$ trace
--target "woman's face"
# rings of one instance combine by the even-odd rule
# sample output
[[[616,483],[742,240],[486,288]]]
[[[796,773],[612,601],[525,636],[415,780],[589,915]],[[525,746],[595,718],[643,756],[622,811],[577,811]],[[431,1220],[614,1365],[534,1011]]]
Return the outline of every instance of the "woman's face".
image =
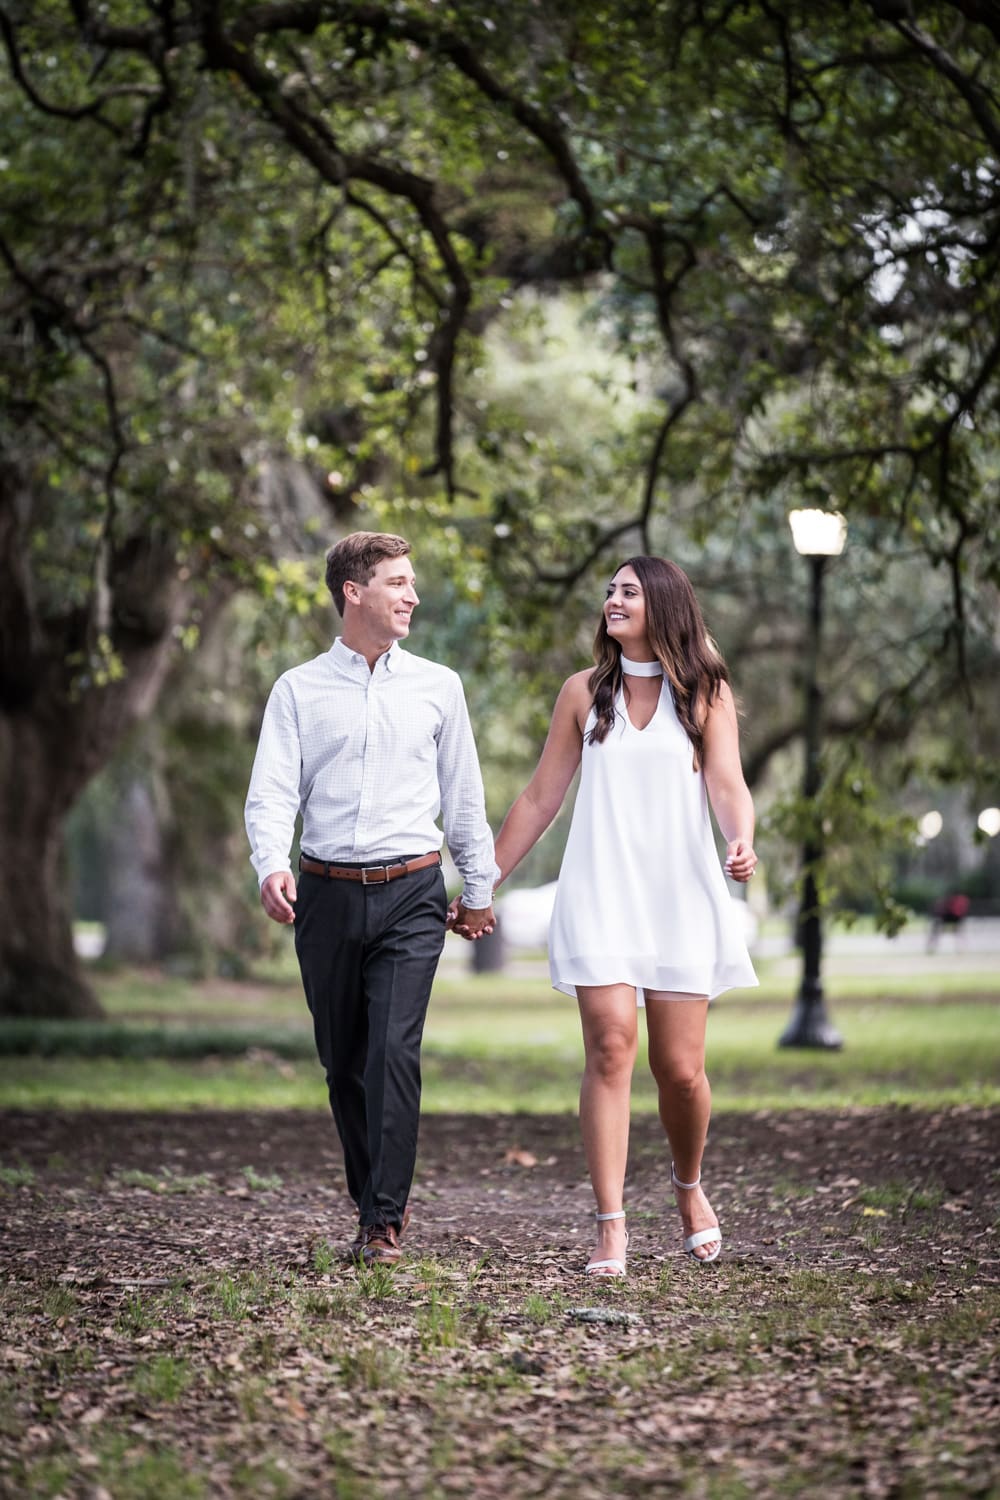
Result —
[[[617,572],[609,584],[604,605],[604,619],[609,636],[618,642],[628,656],[628,644],[645,640],[646,626],[645,600],[642,586],[633,568],[627,565]]]

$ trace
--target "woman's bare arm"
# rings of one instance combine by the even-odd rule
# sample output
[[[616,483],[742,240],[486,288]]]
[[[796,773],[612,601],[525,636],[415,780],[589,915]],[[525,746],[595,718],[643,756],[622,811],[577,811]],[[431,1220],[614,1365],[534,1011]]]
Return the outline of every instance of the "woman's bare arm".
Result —
[[[718,696],[706,712],[703,725],[704,743],[703,767],[710,802],[727,846],[726,869],[733,879],[742,882],[751,876],[758,860],[753,848],[755,818],[752,798],[744,778],[740,757],[738,723],[734,699],[728,684],[723,683]]]
[[[565,682],[556,701],[547,738],[537,767],[528,785],[511,806],[496,841],[496,861],[500,869],[500,882],[507,878],[534,845],[556,816],[581,759],[584,727],[591,702],[586,683],[590,673],[586,671],[574,675]]]

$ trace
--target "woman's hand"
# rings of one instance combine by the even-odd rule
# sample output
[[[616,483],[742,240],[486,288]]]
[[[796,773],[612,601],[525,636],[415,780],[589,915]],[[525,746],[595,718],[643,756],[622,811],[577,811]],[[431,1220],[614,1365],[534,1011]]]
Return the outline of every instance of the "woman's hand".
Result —
[[[735,881],[745,883],[754,873],[758,860],[752,845],[747,840],[735,839],[728,843],[725,865],[726,874]]]

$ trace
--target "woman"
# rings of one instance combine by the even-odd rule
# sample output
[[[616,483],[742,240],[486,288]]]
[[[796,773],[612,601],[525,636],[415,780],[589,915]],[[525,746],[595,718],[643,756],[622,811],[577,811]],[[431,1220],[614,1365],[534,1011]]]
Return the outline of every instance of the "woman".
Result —
[[[712,1097],[703,1066],[708,1000],[725,989],[757,983],[719,863],[708,813],[708,798],[727,844],[726,869],[732,879],[745,883],[755,870],[753,805],[740,765],[736,711],[725,664],[708,636],[690,582],[677,564],[641,555],[622,564],[609,585],[595,642],[595,669],[571,675],[560,691],[538,768],[506,817],[495,848],[502,883],[554,819],[581,759],[583,769],[549,932],[550,966],[554,987],[579,999],[586,1059],[579,1101],[583,1141],[597,1206],[597,1244],[585,1271],[597,1275],[624,1275],[627,1240],[622,1203],[628,1144],[631,1078],[637,1047],[637,1002],[646,1006],[649,1063],[659,1089],[659,1112],[672,1152],[671,1176],[683,1224],[685,1250],[703,1265],[716,1259],[723,1244],[718,1222],[699,1183]]]

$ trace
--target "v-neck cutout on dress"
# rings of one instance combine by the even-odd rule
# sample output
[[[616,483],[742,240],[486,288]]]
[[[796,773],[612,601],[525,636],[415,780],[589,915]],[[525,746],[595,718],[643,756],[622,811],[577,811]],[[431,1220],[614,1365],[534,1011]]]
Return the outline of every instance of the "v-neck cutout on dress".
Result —
[[[661,675],[659,682],[659,690],[649,719],[641,727],[632,720],[627,696],[623,685],[621,690],[622,704],[627,724],[637,733],[644,733],[656,717],[660,707],[664,686],[664,679]],[[641,677],[635,680],[643,680]]]

